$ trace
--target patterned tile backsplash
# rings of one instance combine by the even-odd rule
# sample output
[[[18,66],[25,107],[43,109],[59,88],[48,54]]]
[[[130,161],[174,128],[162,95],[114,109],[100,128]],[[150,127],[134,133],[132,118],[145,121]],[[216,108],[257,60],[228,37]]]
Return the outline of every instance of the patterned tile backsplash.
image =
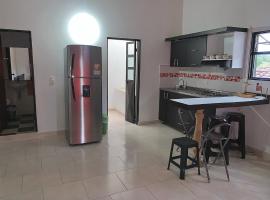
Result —
[[[226,81],[239,82],[241,81],[241,77],[239,76],[230,76],[222,75],[218,74],[206,73],[183,72],[161,72],[160,74],[160,78],[189,78],[202,79],[215,80]]]
[[[242,91],[243,87],[243,82],[244,82],[241,76],[241,73],[231,73],[219,71],[210,71],[209,73],[208,69],[205,69],[205,71],[194,71],[185,69],[180,71],[180,70],[181,69],[172,67],[164,66],[160,66],[160,88],[170,88],[175,87],[176,84],[178,84],[180,78],[186,80],[188,85],[190,86],[202,88],[213,89],[228,91],[234,92],[238,91]]]

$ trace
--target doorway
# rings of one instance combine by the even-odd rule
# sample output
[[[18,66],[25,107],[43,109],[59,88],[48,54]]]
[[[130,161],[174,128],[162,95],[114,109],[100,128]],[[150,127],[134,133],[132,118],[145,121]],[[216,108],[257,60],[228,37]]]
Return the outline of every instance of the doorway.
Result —
[[[29,31],[14,30],[0,29],[0,136],[37,131],[35,98],[34,79],[33,62],[32,49],[31,32]]]
[[[141,41],[137,39],[113,38],[108,38],[107,42],[108,46],[108,98],[108,112],[116,112],[122,115],[124,120],[131,123],[138,124],[139,118],[139,101],[140,79],[140,59]]]

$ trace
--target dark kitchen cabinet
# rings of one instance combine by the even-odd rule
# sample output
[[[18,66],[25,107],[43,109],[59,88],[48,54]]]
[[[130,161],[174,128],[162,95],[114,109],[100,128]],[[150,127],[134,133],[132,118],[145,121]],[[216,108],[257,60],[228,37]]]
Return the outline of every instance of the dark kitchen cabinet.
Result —
[[[172,41],[171,44],[171,53],[170,64],[171,66],[184,67],[190,67],[201,66],[201,62],[203,58],[206,54],[207,48],[207,37],[205,36],[203,37],[199,37],[184,39],[176,41]]]
[[[168,92],[164,91],[165,90],[160,90],[159,106],[159,120],[164,121],[162,122],[166,121],[166,113],[167,107],[168,97],[167,99]]]
[[[166,112],[166,122],[169,126],[174,127],[177,129],[181,128],[178,123],[179,123],[178,109],[176,105],[169,101],[169,99],[176,99],[181,98],[180,95],[179,95],[175,93],[170,93],[172,92],[168,93],[168,100]]]
[[[192,67],[197,66],[201,66],[201,64],[203,57],[204,56],[206,55],[207,45],[207,38],[205,37],[198,37],[196,38],[192,38],[188,44],[186,51],[187,58],[186,59],[187,65]]]
[[[159,120],[168,125],[182,132],[184,131],[182,126],[179,125],[179,116],[178,111],[179,107],[175,104],[169,101],[171,100],[170,99],[190,98],[193,98],[193,96],[190,96],[162,90],[160,90],[160,96],[159,115]],[[194,116],[196,112],[183,109],[180,110],[184,113],[182,115],[185,122],[191,123],[192,120],[191,119],[189,112]]]
[[[183,40],[171,42],[171,52],[170,65],[173,66],[182,67],[186,65],[187,63],[187,59],[186,52],[188,41],[185,39]]]

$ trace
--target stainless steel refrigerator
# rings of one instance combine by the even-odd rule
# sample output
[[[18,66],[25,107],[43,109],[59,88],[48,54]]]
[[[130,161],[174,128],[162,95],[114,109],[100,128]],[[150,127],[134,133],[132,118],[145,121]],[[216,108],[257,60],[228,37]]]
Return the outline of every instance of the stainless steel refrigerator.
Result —
[[[100,141],[102,137],[102,65],[101,49],[100,47],[84,45],[68,45],[66,49],[66,63],[65,72],[66,76],[65,80],[66,84],[66,134],[68,142],[72,145],[96,142]]]

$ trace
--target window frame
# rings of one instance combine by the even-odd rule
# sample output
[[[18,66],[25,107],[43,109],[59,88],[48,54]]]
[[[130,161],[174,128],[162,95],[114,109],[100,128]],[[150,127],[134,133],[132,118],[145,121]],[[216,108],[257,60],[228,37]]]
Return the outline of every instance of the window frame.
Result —
[[[266,30],[254,32],[252,34],[251,46],[250,53],[250,57],[249,72],[248,79],[251,80],[268,81],[270,81],[270,77],[268,78],[261,78],[255,77],[253,76],[254,68],[254,59],[256,55],[257,55],[269,54],[270,56],[270,51],[264,52],[256,52],[254,51],[256,43],[256,39],[257,35],[265,33],[270,33],[270,29],[268,29]]]

